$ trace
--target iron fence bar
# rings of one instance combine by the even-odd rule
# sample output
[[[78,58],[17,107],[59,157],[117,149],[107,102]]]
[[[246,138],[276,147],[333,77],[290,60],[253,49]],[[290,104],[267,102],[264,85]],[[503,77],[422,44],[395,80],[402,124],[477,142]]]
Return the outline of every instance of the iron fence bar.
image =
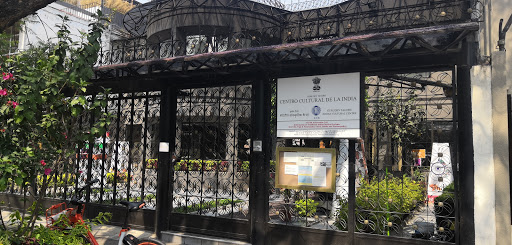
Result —
[[[231,157],[231,159],[233,159],[231,163],[233,167],[232,166],[232,170],[231,177],[232,177],[231,184],[231,190],[230,188],[231,194],[231,200],[235,200],[234,199],[235,179],[236,171],[238,171],[238,167],[237,160],[235,156]],[[237,114],[238,110],[237,105],[238,105],[237,90],[237,85],[235,85],[234,88],[234,113],[233,118],[237,118]],[[234,216],[234,206],[235,206],[234,202],[231,202],[231,218],[235,217]],[[233,142],[235,146],[236,144],[236,137],[233,137]],[[236,128],[236,122],[233,122],[233,126],[235,130]]]
[[[81,155],[80,148],[77,147],[76,152],[76,167],[75,172],[76,170],[77,177],[75,180],[75,192],[78,188],[78,184],[80,177],[81,174],[80,169],[80,163]],[[79,124],[78,122],[79,130],[80,131],[82,130],[83,116],[81,115],[79,119]]]
[[[186,179],[185,201],[185,213],[188,213],[189,190],[190,173],[189,170],[190,161],[186,161],[186,166],[187,166],[185,171]],[[189,92],[189,99],[188,104],[189,108],[188,113],[189,117],[188,118],[188,126],[189,126],[191,130],[193,130],[192,123],[192,95],[193,91],[192,90],[190,94]],[[190,137],[189,142],[189,146],[187,150],[187,154],[188,158],[187,160],[190,160],[190,156],[192,144],[192,140]]]
[[[201,145],[200,162],[201,166],[199,170],[201,175],[200,188],[199,202],[201,208],[202,207],[203,205],[204,197],[203,193],[204,175],[204,169],[205,171],[204,164],[204,159],[206,159],[205,152],[205,147],[207,147],[206,136],[206,131],[207,127],[206,122],[206,111],[207,106],[206,104],[208,88],[204,88],[203,97],[202,95],[203,105],[202,111],[203,113],[202,117],[203,119],[203,125],[202,130]],[[200,208],[199,211],[199,215],[203,215],[203,210],[204,209]]]
[[[258,80],[253,82],[252,88],[251,123],[251,141],[249,175],[250,188],[249,191],[249,214],[251,227],[250,236],[250,242],[254,245],[260,245],[265,244],[266,233],[269,214],[268,193],[268,183],[269,163],[265,160],[269,159],[269,152],[271,147],[265,147],[270,145],[267,128],[268,129],[270,106],[267,95],[269,95],[269,82],[265,80]],[[256,140],[261,140],[263,149],[260,151],[255,151],[253,145]]]
[[[117,200],[117,176],[118,172],[119,152],[119,143],[120,135],[121,127],[120,129],[121,111],[121,106],[123,95],[123,93],[119,93],[117,107],[116,128],[117,126],[115,145],[115,150],[116,154],[114,163],[113,184],[113,200],[112,204],[115,205]]]
[[[89,136],[88,143],[89,146],[87,150],[87,162],[88,160],[87,169],[87,181],[91,181],[92,179],[93,156],[94,143],[95,145],[94,136],[93,138],[91,133]],[[90,202],[91,186],[87,186],[86,191],[86,202]],[[89,126],[92,128],[94,126],[95,116],[92,112],[90,115],[89,121],[90,119]],[[93,95],[91,99],[90,103],[93,104],[95,100],[95,95]]]
[[[216,180],[215,187],[215,201],[217,204],[218,196],[219,176],[219,173],[220,163],[218,163],[216,167],[216,175],[215,173]],[[219,111],[218,110],[219,116],[220,118],[221,116],[221,95],[222,91],[219,87],[219,94],[217,99]],[[221,120],[218,120],[218,128],[220,129],[222,125],[221,124]],[[216,217],[218,214],[218,206],[220,205],[215,205],[216,213]],[[228,158],[225,156],[224,156],[224,157]]]
[[[471,73],[470,60],[472,57],[472,52],[469,50],[477,50],[466,42],[463,45],[463,51],[461,55],[461,64],[457,66],[456,71],[458,91],[458,113],[457,117],[459,121],[459,129],[458,133],[460,142],[465,142],[459,146],[460,160],[464,165],[459,168],[459,179],[461,188],[460,193],[461,201],[465,204],[460,206],[460,230],[459,234],[465,234],[459,237],[459,244],[473,244],[475,241],[474,198],[474,186],[475,182],[474,175],[474,161],[473,157],[474,151],[472,127],[472,116],[471,106],[472,102],[471,93]]]
[[[171,155],[175,148],[174,148],[176,133],[176,112],[177,104],[176,89],[173,87],[168,87],[161,92],[160,117],[160,146],[167,144],[169,144],[167,152],[164,147],[160,147],[159,151],[159,161],[157,181],[157,191],[156,222],[155,232],[160,239],[162,235],[161,232],[168,229],[171,224],[171,214],[173,202],[173,181],[169,181],[170,174],[174,174],[173,167],[169,168],[171,161]]]
[[[131,100],[130,119],[129,142],[128,163],[128,168],[127,173],[128,171],[127,182],[127,190],[126,195],[127,201],[130,201],[130,195],[132,172],[132,167],[133,155],[132,151],[134,147],[134,120],[135,108],[134,110],[135,105],[135,101],[133,97],[135,93],[131,93]]]
[[[355,238],[355,229],[356,225],[355,221],[355,204],[356,204],[355,200],[356,196],[355,181],[356,176],[355,171],[356,151],[355,147],[356,141],[352,139],[348,141],[349,145],[349,149],[348,154],[349,159],[348,165],[349,179],[348,188],[349,186],[348,201],[348,229],[350,244],[354,244]]]
[[[104,125],[105,132],[103,136],[102,144],[103,144],[101,155],[101,167],[100,186],[100,196],[99,201],[101,205],[103,202],[104,191],[105,183],[104,185],[105,167],[105,162],[107,158],[106,149],[106,141],[108,128],[106,124]],[[107,93],[106,98],[106,102],[107,102],[104,109],[104,113],[107,114],[108,112],[108,101],[109,97]]]
[[[454,140],[454,144],[450,148],[451,153],[452,169],[454,179],[455,211],[455,235],[455,245],[460,243],[460,225],[459,214],[460,210],[459,187],[459,160],[458,147],[459,143],[458,128],[458,110],[457,103],[458,103],[456,94],[457,88],[457,70],[455,66],[451,70],[452,72],[452,86],[453,90],[452,97],[453,119],[452,126],[453,124],[452,136]]]
[[[508,138],[509,148],[508,146],[509,154],[509,178],[512,177],[512,168],[510,167],[512,162],[512,97],[510,88],[507,92],[507,104],[508,130]],[[511,198],[510,202],[512,205],[512,181],[509,181],[510,189],[510,198]],[[512,223],[512,211],[511,213],[511,225]]]
[[[141,195],[141,201],[143,201],[145,196],[145,186],[146,180],[145,182],[146,170],[147,166],[146,165],[147,157],[146,159],[147,149],[147,133],[149,109],[149,93],[147,90],[146,94],[145,105],[144,121],[143,136],[144,140],[143,141],[142,164]],[[158,161],[156,164],[157,164],[158,167]]]

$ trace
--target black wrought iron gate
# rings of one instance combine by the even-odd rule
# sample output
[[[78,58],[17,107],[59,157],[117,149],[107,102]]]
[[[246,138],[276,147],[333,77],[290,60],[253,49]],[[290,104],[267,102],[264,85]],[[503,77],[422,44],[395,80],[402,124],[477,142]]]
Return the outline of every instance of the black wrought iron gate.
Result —
[[[249,194],[250,160],[252,100],[252,87],[250,83],[227,86],[222,86],[191,88],[177,88],[176,93],[176,113],[175,122],[170,123],[175,132],[174,145],[174,154],[176,158],[170,170],[172,185],[172,212],[170,222],[171,230],[189,231],[234,238],[248,240]]]
[[[418,73],[385,73],[363,76],[365,121],[363,138],[352,141],[340,139],[281,139],[275,137],[276,103],[276,79],[231,85],[174,89],[172,113],[175,117],[170,124],[172,139],[172,152],[177,158],[170,167],[169,204],[172,203],[168,224],[170,229],[238,239],[260,244],[364,244],[374,242],[385,244],[435,244],[439,242],[456,242],[458,233],[458,201],[455,194],[458,187],[457,121],[454,73],[451,69]],[[336,190],[335,194],[274,188],[275,166],[274,151],[277,146],[300,147],[328,147],[337,149]],[[256,140],[263,142],[263,152],[255,151],[252,147]]]

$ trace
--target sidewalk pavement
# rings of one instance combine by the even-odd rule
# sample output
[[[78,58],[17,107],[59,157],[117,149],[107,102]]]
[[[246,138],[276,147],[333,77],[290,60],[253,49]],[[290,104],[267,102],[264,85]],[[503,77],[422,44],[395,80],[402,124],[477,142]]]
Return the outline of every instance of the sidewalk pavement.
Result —
[[[94,236],[100,245],[118,245],[119,233],[122,228],[118,226],[106,225],[97,225],[91,227]],[[136,229],[131,229],[128,233],[138,238],[152,238],[156,239],[156,235],[151,231],[147,231]],[[178,245],[178,243],[164,243],[170,245]]]

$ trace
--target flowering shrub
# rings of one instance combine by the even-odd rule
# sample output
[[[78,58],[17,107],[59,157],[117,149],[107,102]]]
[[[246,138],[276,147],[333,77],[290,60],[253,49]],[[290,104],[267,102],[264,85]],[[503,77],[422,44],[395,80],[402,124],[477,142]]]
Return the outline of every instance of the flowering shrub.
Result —
[[[56,44],[45,44],[14,56],[8,57],[0,56],[0,126],[0,190],[5,190],[11,179],[17,186],[23,186],[27,183],[38,183],[37,176],[50,176],[54,173],[62,173],[74,154],[76,147],[81,148],[87,142],[92,142],[94,138],[105,134],[105,129],[112,116],[103,109],[106,105],[106,95],[101,93],[94,96],[87,95],[88,80],[94,75],[92,68],[97,59],[100,46],[99,40],[105,27],[102,18],[90,25],[91,31],[85,35],[82,43],[73,42],[64,19],[57,34]],[[30,217],[28,229],[23,230],[25,236],[31,237],[38,212],[42,205],[42,201],[51,178],[42,177],[42,183],[34,197],[37,201],[34,206],[34,214]],[[81,116],[94,116],[97,122],[93,125],[83,125],[79,131],[76,127]]]

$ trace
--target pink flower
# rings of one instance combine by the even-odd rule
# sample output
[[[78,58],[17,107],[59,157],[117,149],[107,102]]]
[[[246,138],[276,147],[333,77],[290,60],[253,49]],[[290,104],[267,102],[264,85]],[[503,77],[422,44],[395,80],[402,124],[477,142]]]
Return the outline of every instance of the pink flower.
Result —
[[[49,175],[51,173],[51,169],[50,168],[46,168],[44,172],[45,175]]]
[[[18,102],[12,102],[12,105],[15,110],[16,106],[20,105],[19,104]]]
[[[2,73],[2,76],[3,80],[8,80],[13,78],[13,74],[11,73]]]
[[[5,88],[1,90],[0,91],[0,96],[4,96],[8,94],[7,91],[7,89]]]
[[[45,166],[46,164],[47,163],[43,160],[40,161],[40,162],[42,166]]]

